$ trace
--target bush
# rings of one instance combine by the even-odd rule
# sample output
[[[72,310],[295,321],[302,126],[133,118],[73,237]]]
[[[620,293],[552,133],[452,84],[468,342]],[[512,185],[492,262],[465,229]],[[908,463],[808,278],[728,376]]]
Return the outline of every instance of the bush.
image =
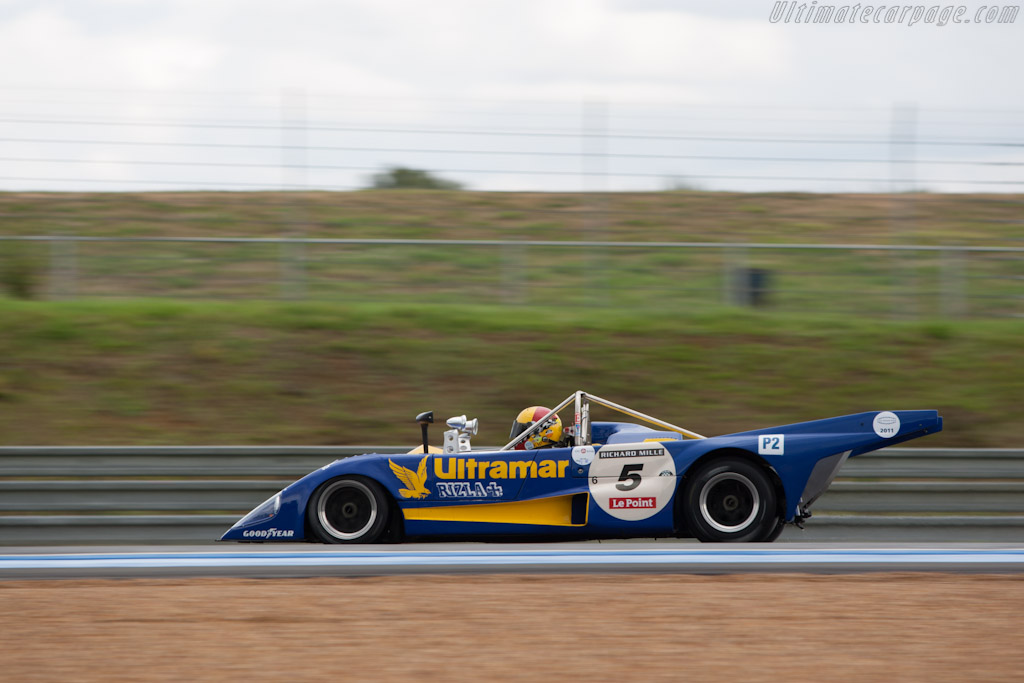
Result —
[[[37,289],[39,264],[38,260],[26,245],[6,243],[0,251],[0,287],[11,297],[22,299],[32,299]]]
[[[402,167],[394,167],[382,173],[374,175],[372,179],[372,189],[425,189],[448,190],[462,190],[462,185],[456,182],[439,178],[426,171]]]

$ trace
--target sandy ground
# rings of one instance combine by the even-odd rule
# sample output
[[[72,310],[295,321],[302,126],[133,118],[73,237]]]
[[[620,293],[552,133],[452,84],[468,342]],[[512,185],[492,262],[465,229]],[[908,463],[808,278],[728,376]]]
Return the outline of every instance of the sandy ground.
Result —
[[[684,680],[1024,680],[1024,576],[881,574],[833,576],[757,575],[729,576],[513,576],[399,577],[286,580],[260,579],[21,581],[0,583],[0,680],[325,680],[478,680],[497,679]]]

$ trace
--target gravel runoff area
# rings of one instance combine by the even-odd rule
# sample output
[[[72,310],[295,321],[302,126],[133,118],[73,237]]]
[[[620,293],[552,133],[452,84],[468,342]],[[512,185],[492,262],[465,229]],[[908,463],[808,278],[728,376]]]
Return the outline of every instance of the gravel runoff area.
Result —
[[[1021,680],[1024,674],[1024,576],[920,574],[694,576],[690,575],[429,576],[293,579],[48,580],[0,582],[0,678],[7,680],[323,680],[484,680],[491,679],[808,681],[813,680]]]

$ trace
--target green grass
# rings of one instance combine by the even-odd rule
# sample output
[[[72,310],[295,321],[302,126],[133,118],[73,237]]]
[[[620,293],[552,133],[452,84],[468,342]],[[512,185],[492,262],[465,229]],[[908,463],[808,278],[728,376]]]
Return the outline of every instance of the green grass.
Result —
[[[711,309],[682,315],[657,315],[625,309],[543,307],[125,300],[38,303],[0,300],[0,444],[390,444],[417,441],[414,414],[432,408],[440,419],[464,413],[481,418],[480,444],[501,443],[513,416],[525,405],[554,403],[579,387],[710,435],[872,409],[938,408],[946,418],[946,432],[926,441],[933,446],[1006,446],[1019,443],[1024,431],[1019,411],[1024,384],[1021,356],[1024,321],[912,322]]]

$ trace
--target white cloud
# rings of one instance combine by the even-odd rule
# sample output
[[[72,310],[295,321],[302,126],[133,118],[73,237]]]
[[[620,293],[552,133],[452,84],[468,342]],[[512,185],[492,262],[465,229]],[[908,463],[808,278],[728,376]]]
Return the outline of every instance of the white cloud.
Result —
[[[1019,26],[840,26],[769,23],[772,1],[668,0],[447,0],[430,3],[408,0],[164,0],[87,0],[44,2],[0,0],[0,59],[7,67],[0,85],[57,89],[49,110],[31,103],[45,96],[7,97],[0,112],[135,118],[281,121],[282,92],[289,87],[307,93],[311,120],[474,129],[509,127],[579,130],[584,101],[607,101],[612,126],[739,135],[783,134],[887,137],[890,106],[895,102],[917,102],[921,108],[921,132],[1021,139],[1024,129],[1007,127],[1020,113],[993,118],[991,126],[971,128],[965,118],[941,129],[930,113],[935,106],[1024,109],[1024,94],[1015,71],[1024,58]],[[579,140],[554,137],[547,141],[403,135],[354,136],[344,144],[420,148],[456,147],[579,150]],[[771,148],[654,141],[617,144],[617,149],[647,153],[750,155],[801,155],[810,148],[778,145]],[[136,128],[106,132],[137,140],[255,140],[258,133]],[[741,174],[752,166],[708,170],[708,162],[664,162],[665,172]],[[438,167],[508,167],[510,159],[457,159],[447,156],[430,160]],[[501,181],[519,189],[539,182],[523,175],[480,177],[480,185]],[[830,157],[855,152],[849,147],[810,150]],[[278,131],[264,131],[259,143],[278,144]],[[636,161],[629,170],[661,169],[652,161]],[[795,105],[820,107],[807,113],[775,108]],[[790,166],[790,175],[814,175],[808,167]],[[75,136],[96,137],[96,129],[75,130]],[[863,154],[887,154],[884,143]],[[328,144],[341,144],[342,136],[330,134]],[[835,165],[818,171],[837,174]]]
[[[186,87],[215,65],[220,51],[215,44],[174,36],[152,36],[129,34],[112,37],[97,35],[64,14],[48,8],[30,10],[0,25],[0,61],[9,65],[17,65],[17,69],[9,73],[9,81],[25,85],[79,87],[172,88]]]
[[[734,77],[761,77],[778,71],[784,64],[785,46],[767,24],[748,21],[729,21],[677,11],[631,12],[625,9],[614,9],[600,3],[585,3],[581,12],[589,18],[584,22],[575,21],[575,15],[563,13],[560,3],[544,4],[546,19],[542,24],[552,38],[545,49],[554,52],[563,41],[568,42],[580,52],[576,69],[591,69],[595,78],[639,78],[646,81],[699,82]]]

